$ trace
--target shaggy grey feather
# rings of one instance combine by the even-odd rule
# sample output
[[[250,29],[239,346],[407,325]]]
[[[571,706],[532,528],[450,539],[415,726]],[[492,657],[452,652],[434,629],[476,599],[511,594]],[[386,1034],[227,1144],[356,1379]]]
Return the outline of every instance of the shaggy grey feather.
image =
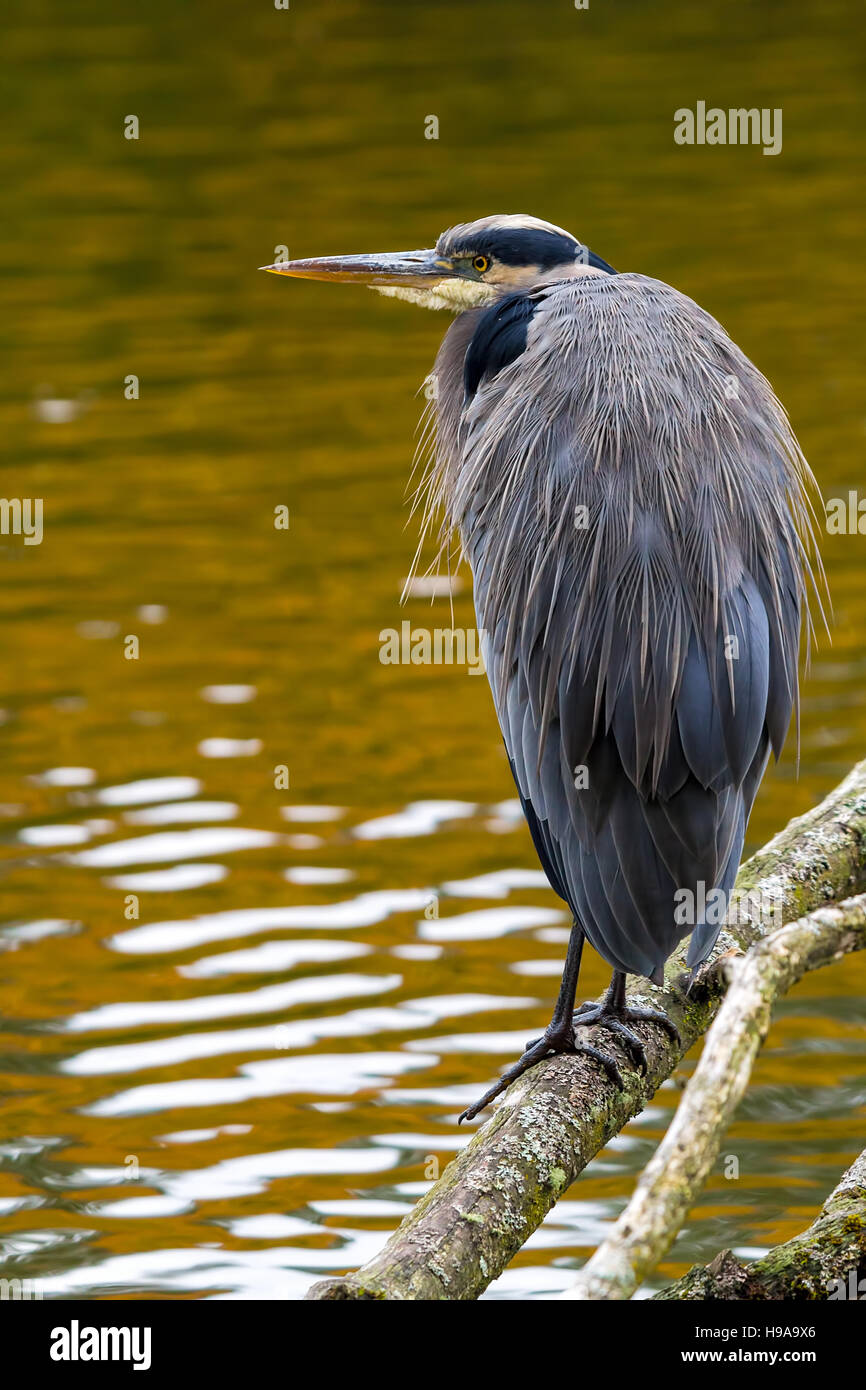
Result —
[[[443,551],[457,542],[473,568],[478,626],[488,634],[488,675],[502,733],[534,842],[554,891],[564,898],[595,948],[615,970],[656,977],[686,929],[674,921],[675,892],[732,887],[755,794],[771,749],[778,756],[798,699],[798,656],[812,549],[808,492],[813,480],[783,410],[767,382],[708,313],[668,285],[636,274],[587,274],[530,289],[533,310],[523,353],[464,395],[463,363],[484,309],[461,314],[446,335],[435,366],[435,446],[423,485],[427,526],[441,513]],[[693,967],[709,955],[719,927],[698,924],[688,958]]]

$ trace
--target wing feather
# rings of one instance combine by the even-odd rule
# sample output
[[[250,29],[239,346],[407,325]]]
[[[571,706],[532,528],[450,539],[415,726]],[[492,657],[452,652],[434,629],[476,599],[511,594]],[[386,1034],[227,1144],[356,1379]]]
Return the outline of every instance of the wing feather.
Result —
[[[676,291],[638,275],[567,281],[509,300],[499,317],[465,315],[449,333],[439,361],[439,452],[427,495],[442,505],[472,564],[478,621],[489,637],[488,672],[501,729],[535,846],[552,887],[569,905],[594,945],[615,969],[654,976],[686,930],[673,917],[677,889],[731,887],[739,863],[749,813],[771,748],[779,756],[796,702],[800,621],[805,602],[808,470],[782,410],[766,382],[712,318]],[[691,963],[707,955],[719,928],[699,921],[691,946]],[[732,375],[739,383],[735,401],[725,391]],[[472,393],[464,395],[464,358]]]

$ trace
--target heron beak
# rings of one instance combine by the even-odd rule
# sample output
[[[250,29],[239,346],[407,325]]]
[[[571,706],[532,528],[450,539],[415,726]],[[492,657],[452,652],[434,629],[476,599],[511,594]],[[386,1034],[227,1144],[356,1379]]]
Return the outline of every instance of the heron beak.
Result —
[[[297,277],[374,286],[403,286],[429,288],[438,280],[457,274],[452,262],[437,255],[434,249],[396,253],[348,255],[297,260],[265,266],[259,268],[272,273]]]

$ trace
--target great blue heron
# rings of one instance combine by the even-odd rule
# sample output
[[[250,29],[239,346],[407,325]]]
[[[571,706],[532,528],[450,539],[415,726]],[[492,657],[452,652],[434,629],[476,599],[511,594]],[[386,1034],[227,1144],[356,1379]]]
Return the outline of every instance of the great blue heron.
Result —
[[[473,1117],[522,1072],[551,1053],[587,1052],[621,1085],[615,1061],[577,1038],[575,1030],[599,1023],[617,1036],[636,1064],[645,1065],[644,1045],[629,1024],[653,1022],[675,1032],[665,1015],[626,1005],[627,972],[662,983],[664,964],[682,938],[692,933],[687,961],[693,972],[709,956],[721,926],[699,907],[717,889],[727,902],[738,869],[747,820],[771,750],[779,757],[798,698],[798,656],[812,541],[808,492],[813,480],[785,414],[766,380],[707,312],[665,282],[615,270],[561,227],[521,215],[488,217],[446,230],[433,250],[301,260],[263,268],[282,274],[360,284],[458,315],[442,342],[433,374],[434,449],[426,479],[428,516],[443,513],[442,546],[456,539],[472,566],[477,622],[488,638],[487,665],[496,711],[531,836],[552,889],[568,904],[574,920],[559,995],[549,1028],[461,1119]],[[614,970],[603,1004],[574,1009],[584,936]]]

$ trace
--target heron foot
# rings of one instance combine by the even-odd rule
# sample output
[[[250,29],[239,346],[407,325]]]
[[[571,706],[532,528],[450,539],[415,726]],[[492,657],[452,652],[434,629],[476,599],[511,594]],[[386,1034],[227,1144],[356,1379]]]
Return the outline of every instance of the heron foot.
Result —
[[[518,1061],[506,1070],[495,1084],[490,1087],[478,1101],[468,1107],[459,1117],[458,1124],[474,1118],[515,1080],[543,1059],[553,1055],[567,1054],[588,1056],[602,1067],[608,1077],[621,1090],[624,1084],[620,1072],[614,1060],[595,1047],[576,1041],[573,1024],[566,1025],[552,1024],[540,1038],[530,1041],[525,1051]]]
[[[616,1007],[608,998],[600,1003],[584,1003],[575,1012],[575,1028],[599,1025],[621,1040],[632,1062],[644,1074],[647,1069],[647,1057],[644,1043],[628,1025],[641,1022],[653,1022],[664,1028],[677,1044],[681,1044],[681,1038],[675,1025],[665,1014],[652,1010],[630,1007],[626,1005]]]

